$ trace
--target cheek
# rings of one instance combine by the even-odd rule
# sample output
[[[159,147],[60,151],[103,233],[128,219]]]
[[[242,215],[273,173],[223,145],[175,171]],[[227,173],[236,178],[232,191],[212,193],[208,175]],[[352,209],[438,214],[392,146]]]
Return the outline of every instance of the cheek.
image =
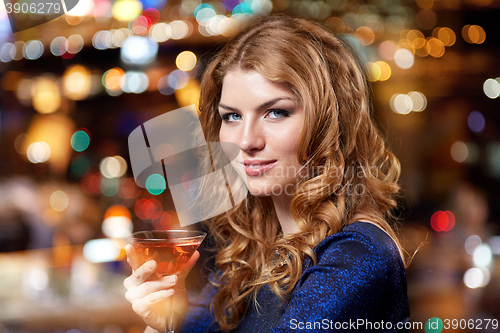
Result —
[[[225,134],[226,134],[221,126],[221,129],[219,131],[219,140],[220,142],[224,142],[225,140]]]
[[[294,159],[299,163],[297,159],[297,154],[299,150],[300,140],[301,135],[303,127],[303,119],[294,127],[293,132],[293,134],[291,135],[289,143],[290,145],[293,156]]]
[[[281,153],[288,156],[292,159],[296,159],[297,154],[299,146],[299,139],[300,127],[295,127],[284,133],[276,136],[273,141],[277,144]]]
[[[235,143],[234,132],[227,128],[221,127],[220,131],[219,132],[219,138],[220,142],[224,142]]]

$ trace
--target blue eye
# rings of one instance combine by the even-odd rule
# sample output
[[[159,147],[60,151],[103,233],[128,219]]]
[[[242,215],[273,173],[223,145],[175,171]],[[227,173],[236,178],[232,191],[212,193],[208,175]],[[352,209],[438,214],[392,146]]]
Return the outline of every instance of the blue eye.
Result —
[[[274,109],[269,111],[268,115],[270,115],[270,118],[279,118],[288,117],[290,113],[287,111],[279,109]],[[272,116],[273,115],[275,116]]]
[[[225,123],[236,121],[240,119],[241,119],[241,115],[234,113],[226,113],[222,115],[221,114],[221,118]]]

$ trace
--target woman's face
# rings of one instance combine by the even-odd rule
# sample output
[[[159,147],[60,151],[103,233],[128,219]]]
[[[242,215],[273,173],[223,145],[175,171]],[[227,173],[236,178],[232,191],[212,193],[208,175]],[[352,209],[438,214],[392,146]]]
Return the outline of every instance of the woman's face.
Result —
[[[220,132],[220,141],[236,144],[240,150],[238,157],[231,163],[237,172],[243,177],[251,194],[257,196],[277,196],[293,194],[293,186],[296,182],[301,165],[297,158],[298,144],[298,139],[304,120],[304,111],[300,108],[295,94],[289,89],[267,79],[255,71],[232,70],[225,75],[223,82],[219,111],[222,121]]]

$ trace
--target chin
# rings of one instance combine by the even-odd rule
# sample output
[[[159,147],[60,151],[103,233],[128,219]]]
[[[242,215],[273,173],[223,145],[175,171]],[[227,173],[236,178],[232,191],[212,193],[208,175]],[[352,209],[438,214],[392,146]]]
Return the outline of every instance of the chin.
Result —
[[[284,194],[288,194],[284,192],[287,186],[279,183],[272,183],[272,184],[264,182],[260,183],[259,182],[255,183],[249,182],[247,186],[249,193],[257,197],[280,196]],[[293,191],[289,194],[293,195]]]
[[[266,197],[270,197],[270,195],[268,194],[258,193],[254,194],[250,192],[251,195],[255,197],[259,197],[263,198]]]
[[[259,187],[249,187],[248,190],[250,194],[256,197],[266,197],[271,196],[271,193],[268,191]]]

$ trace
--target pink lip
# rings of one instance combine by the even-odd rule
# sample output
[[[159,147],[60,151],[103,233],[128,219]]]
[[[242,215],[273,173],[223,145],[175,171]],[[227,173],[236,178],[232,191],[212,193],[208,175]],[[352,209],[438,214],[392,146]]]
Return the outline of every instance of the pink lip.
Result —
[[[267,160],[253,159],[251,160],[246,160],[243,162],[246,174],[250,176],[258,176],[264,173],[275,166],[277,162],[276,160]]]

